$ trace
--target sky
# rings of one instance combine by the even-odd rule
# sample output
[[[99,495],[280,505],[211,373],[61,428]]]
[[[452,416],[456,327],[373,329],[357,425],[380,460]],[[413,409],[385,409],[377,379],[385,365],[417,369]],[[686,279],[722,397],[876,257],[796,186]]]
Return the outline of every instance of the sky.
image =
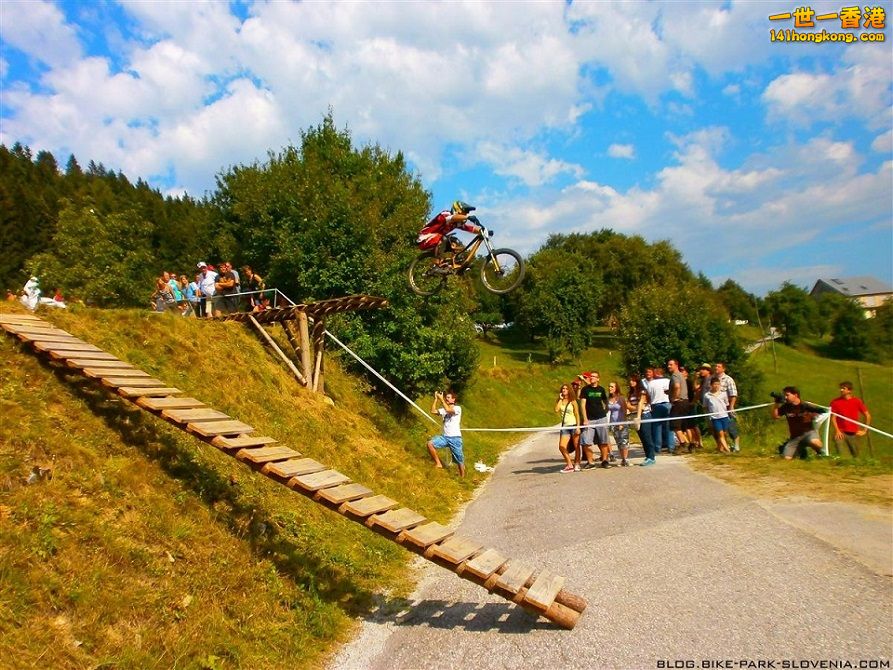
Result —
[[[458,197],[474,205],[498,244],[532,254],[554,233],[582,233],[608,228],[651,241],[670,240],[691,268],[718,285],[729,277],[759,296],[790,281],[809,290],[817,278],[870,275],[893,285],[893,30],[889,27],[891,2],[863,1],[857,29],[844,26],[850,4],[783,0],[736,2],[391,1],[88,1],[0,0],[0,143],[49,150],[63,166],[71,153],[85,166],[91,159],[136,180],[139,176],[168,195],[213,193],[215,176],[233,166],[265,160],[269,152],[300,142],[301,131],[318,124],[331,109],[337,127],[349,129],[355,145],[377,144],[391,152],[402,151],[439,211]],[[828,34],[826,43],[771,39],[775,35]],[[799,7],[814,25],[797,27]],[[830,41],[849,33],[853,43]]]

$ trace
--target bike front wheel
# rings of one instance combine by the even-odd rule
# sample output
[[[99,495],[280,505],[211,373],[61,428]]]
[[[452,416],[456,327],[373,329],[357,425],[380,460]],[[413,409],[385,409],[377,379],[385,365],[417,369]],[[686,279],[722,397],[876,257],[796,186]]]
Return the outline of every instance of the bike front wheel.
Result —
[[[489,291],[495,294],[505,294],[517,288],[523,279],[525,272],[525,265],[521,256],[514,250],[503,248],[494,250],[491,254],[486,257],[481,267],[480,277],[483,286]]]
[[[447,274],[443,268],[438,266],[438,261],[434,256],[434,252],[425,252],[416,257],[411,264],[408,271],[409,286],[414,293],[421,296],[430,296],[442,289],[446,282]]]

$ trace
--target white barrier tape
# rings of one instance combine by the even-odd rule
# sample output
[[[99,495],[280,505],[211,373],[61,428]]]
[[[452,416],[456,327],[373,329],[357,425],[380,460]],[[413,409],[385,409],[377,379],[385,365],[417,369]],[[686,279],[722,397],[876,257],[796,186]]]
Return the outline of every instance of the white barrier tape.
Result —
[[[563,430],[572,430],[596,427],[608,427],[637,424],[636,420],[593,424],[588,424],[577,426],[557,426],[522,428],[463,428],[461,432],[559,432]],[[687,419],[713,416],[712,412],[682,416],[645,419],[638,421],[640,424],[677,421]],[[734,409],[729,413],[733,415],[739,412],[743,412],[772,406],[772,402]]]
[[[868,430],[879,434],[889,438],[893,438],[893,434],[888,433],[870,425],[862,423],[854,419],[847,417],[841,415],[834,412],[829,412],[829,414],[857,425]]]

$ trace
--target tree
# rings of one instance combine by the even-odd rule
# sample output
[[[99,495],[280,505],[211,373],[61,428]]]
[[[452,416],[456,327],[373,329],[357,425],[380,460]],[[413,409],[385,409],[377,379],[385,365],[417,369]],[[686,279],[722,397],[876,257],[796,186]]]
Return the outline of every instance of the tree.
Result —
[[[813,329],[816,335],[822,337],[832,331],[834,323],[839,315],[849,310],[853,303],[852,299],[837,292],[827,292],[819,294],[814,300],[816,304],[816,316]]]
[[[598,312],[603,292],[603,286],[593,262],[559,249],[543,248],[529,259],[524,293],[516,319],[522,330],[533,336],[543,336],[550,360],[554,362],[566,356],[576,357],[590,342],[591,327]]]
[[[673,287],[656,283],[637,289],[621,312],[618,334],[623,365],[627,371],[641,371],[648,367],[664,364],[668,359],[673,358],[691,367],[703,361],[722,361],[735,370],[736,381],[747,390],[739,389],[739,394],[754,393],[759,379],[757,373],[747,365],[744,352],[728,319],[724,307],[714,293],[694,284]]]
[[[752,324],[756,324],[758,320],[757,311],[757,300],[755,296],[745,291],[738,283],[731,279],[727,279],[717,290],[717,295],[729,313],[729,317],[733,320],[742,320],[747,321]]]
[[[856,301],[840,296],[846,301],[839,306],[830,329],[832,338],[831,343],[831,349],[836,357],[854,360],[866,360],[872,356],[870,335],[863,309]]]
[[[409,173],[402,154],[391,155],[377,146],[354,148],[349,131],[338,131],[330,113],[319,125],[302,133],[300,146],[288,146],[278,153],[269,153],[266,163],[235,167],[217,177],[218,188],[213,201],[218,210],[218,238],[231,245],[237,260],[246,262],[264,274],[268,286],[276,286],[298,302],[362,293],[379,295],[390,300],[388,310],[341,317],[331,323],[370,364],[411,394],[433,390],[446,378],[459,387],[471,376],[477,353],[468,305],[457,282],[452,282],[446,291],[425,301],[411,294],[404,274],[417,250],[413,242],[430,209],[429,197],[416,177]]]
[[[784,343],[789,345],[794,343],[804,336],[814,332],[818,314],[816,303],[806,290],[786,281],[778,290],[769,293],[765,300],[766,307],[773,324],[781,329]]]
[[[148,305],[149,297],[153,289],[154,265],[150,239],[150,226],[133,210],[102,215],[91,208],[75,206],[67,202],[59,214],[59,222],[49,250],[36,255],[28,264],[31,272],[40,278],[44,290],[59,286],[67,296],[80,298],[89,304],[101,306],[129,306]]]

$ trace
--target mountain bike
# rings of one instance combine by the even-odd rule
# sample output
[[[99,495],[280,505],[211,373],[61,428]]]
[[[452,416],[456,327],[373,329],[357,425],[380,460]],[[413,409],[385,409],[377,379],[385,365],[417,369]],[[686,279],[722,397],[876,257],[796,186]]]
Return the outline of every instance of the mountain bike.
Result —
[[[514,250],[505,248],[494,249],[491,243],[493,232],[481,225],[480,230],[470,242],[463,247],[457,238],[450,236],[452,243],[452,250],[437,258],[433,250],[424,252],[415,258],[409,267],[408,278],[411,290],[419,296],[429,296],[444,288],[448,277],[463,274],[472,268],[476,261],[478,252],[483,244],[486,253],[481,260],[480,269],[480,280],[485,289],[495,294],[506,294],[519,286],[525,274],[525,264],[520,254]]]

